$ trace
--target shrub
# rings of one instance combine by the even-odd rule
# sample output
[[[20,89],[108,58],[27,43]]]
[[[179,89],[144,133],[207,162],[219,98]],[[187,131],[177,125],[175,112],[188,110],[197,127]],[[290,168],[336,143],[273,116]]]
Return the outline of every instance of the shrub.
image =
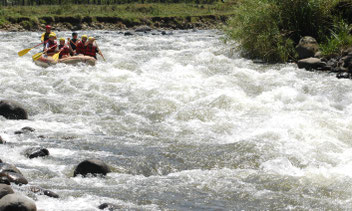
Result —
[[[317,42],[326,40],[326,35],[329,35],[329,29],[333,24],[333,18],[331,14],[331,10],[337,1],[314,0],[242,0],[235,9],[235,16],[228,21],[228,26],[224,29],[229,38],[236,40],[243,54],[251,58],[258,58],[268,62],[283,62],[295,57],[295,51],[294,47],[301,37],[306,36],[313,36],[319,41]]]
[[[350,34],[352,27],[348,24],[343,21],[342,21],[335,23],[334,26],[331,31],[331,35],[327,40],[327,41],[320,45],[320,49],[322,53],[322,55],[329,56],[335,55],[341,53],[340,51],[347,48],[352,45],[352,37]]]

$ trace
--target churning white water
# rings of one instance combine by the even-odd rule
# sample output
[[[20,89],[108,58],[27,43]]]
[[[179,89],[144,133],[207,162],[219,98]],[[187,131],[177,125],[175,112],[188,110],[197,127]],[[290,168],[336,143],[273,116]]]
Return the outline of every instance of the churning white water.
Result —
[[[36,204],[39,209],[49,210],[96,210],[99,205],[105,202],[115,203],[122,210],[321,210],[346,210],[352,208],[352,80],[339,80],[329,74],[308,72],[297,69],[295,65],[270,65],[256,64],[240,57],[221,41],[221,34],[216,31],[175,31],[173,35],[166,36],[149,34],[127,37],[115,32],[89,31],[97,40],[108,62],[99,61],[95,67],[82,65],[72,66],[61,64],[47,68],[38,67],[30,61],[34,51],[23,57],[17,57],[17,51],[35,45],[39,39],[39,33],[0,33],[0,98],[18,101],[29,111],[30,119],[25,121],[7,120],[1,117],[0,135],[9,142],[0,146],[0,157],[3,161],[16,165],[31,183],[52,190],[60,195],[59,200],[37,195]],[[92,178],[72,177],[74,167],[86,158],[98,158],[109,164],[114,170],[105,178]],[[49,148],[50,156],[46,158],[27,159],[22,152],[31,145]],[[36,129],[35,133],[27,135],[15,135],[14,131],[28,125]],[[69,36],[71,32],[62,32],[59,36]],[[13,185],[14,189],[21,192],[21,187]]]

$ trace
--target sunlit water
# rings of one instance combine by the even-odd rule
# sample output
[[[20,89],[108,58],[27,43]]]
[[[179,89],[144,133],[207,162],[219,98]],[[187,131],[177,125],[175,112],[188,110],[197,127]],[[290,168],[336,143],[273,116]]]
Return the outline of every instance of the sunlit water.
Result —
[[[23,57],[17,57],[17,51],[35,45],[38,41],[39,33],[0,33],[0,98],[18,101],[29,111],[30,119],[25,121],[14,121],[1,118],[0,135],[9,142],[0,146],[0,158],[6,162],[15,164],[31,183],[51,190],[61,195],[60,200],[37,195],[36,204],[39,209],[49,210],[96,210],[101,203],[108,202],[116,204],[123,210],[313,210],[346,210],[352,208],[352,80],[339,80],[327,73],[317,73],[300,70],[294,65],[267,65],[257,64],[242,58],[221,40],[222,35],[216,31],[177,31],[171,36],[150,35],[124,37],[116,32],[93,31],[87,33],[96,37],[108,62],[99,61],[95,67],[82,65],[72,66],[61,64],[47,68],[37,67],[30,59],[36,50]],[[105,178],[72,178],[74,167],[81,161],[88,158],[98,158],[109,164],[114,171]],[[42,146],[49,149],[51,155],[46,158],[26,159],[22,151],[31,146]],[[17,136],[13,132],[29,125],[37,130],[34,134]],[[21,192],[22,187],[13,185],[14,189]],[[70,36],[69,31],[58,36]],[[36,138],[43,134],[44,139]]]

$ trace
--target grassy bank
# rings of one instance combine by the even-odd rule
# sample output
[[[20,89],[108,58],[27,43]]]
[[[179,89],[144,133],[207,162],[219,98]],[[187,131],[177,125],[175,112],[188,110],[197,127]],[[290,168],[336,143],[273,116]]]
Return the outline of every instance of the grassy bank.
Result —
[[[261,59],[270,62],[284,62],[296,58],[295,47],[301,37],[306,36],[312,36],[320,43],[323,55],[327,55],[336,53],[352,44],[350,32],[350,25],[352,18],[352,0],[333,0],[329,1],[323,0],[254,0],[248,1],[244,0],[239,2],[237,7],[234,8],[234,16],[228,23],[226,30],[228,38],[236,40],[244,55],[251,58]]]
[[[183,3],[171,4],[154,3],[150,4],[136,4],[136,3],[117,5],[56,5],[34,6],[22,6],[0,7],[0,25],[8,23],[20,23],[29,25],[44,24],[56,22],[67,22],[71,24],[75,24],[82,21],[87,22],[92,22],[109,20],[109,16],[115,20],[132,21],[138,21],[144,18],[163,17],[183,17],[206,16],[212,15],[221,16],[231,15],[233,12],[232,8],[233,2],[231,1],[226,3],[200,4],[187,4]]]

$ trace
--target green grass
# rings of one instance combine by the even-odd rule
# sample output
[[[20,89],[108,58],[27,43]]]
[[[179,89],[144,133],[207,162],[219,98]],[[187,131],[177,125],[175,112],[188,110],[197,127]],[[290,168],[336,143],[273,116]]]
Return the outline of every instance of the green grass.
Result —
[[[236,40],[241,50],[246,57],[260,59],[269,62],[284,62],[296,58],[295,47],[301,37],[306,36],[311,36],[317,39],[319,43],[329,43],[334,39],[330,37],[332,33],[331,29],[336,21],[338,22],[342,17],[334,10],[336,6],[341,0],[251,0],[243,0],[238,2],[238,6],[234,8],[234,14],[233,18],[229,20],[228,25],[225,30],[228,38]],[[327,44],[326,49],[331,48]]]
[[[229,15],[233,13],[230,3],[218,3],[201,5],[180,3],[174,4],[163,4],[159,3],[149,4],[144,4],[130,3],[132,4],[112,5],[65,5],[25,6],[4,7],[0,8],[3,13],[3,17],[8,18],[28,17],[33,18],[33,17],[56,16],[69,16],[73,17],[78,15],[83,17],[87,16],[92,17],[111,17],[132,18],[155,17],[173,17],[178,16],[182,17],[187,16],[216,15]]]

